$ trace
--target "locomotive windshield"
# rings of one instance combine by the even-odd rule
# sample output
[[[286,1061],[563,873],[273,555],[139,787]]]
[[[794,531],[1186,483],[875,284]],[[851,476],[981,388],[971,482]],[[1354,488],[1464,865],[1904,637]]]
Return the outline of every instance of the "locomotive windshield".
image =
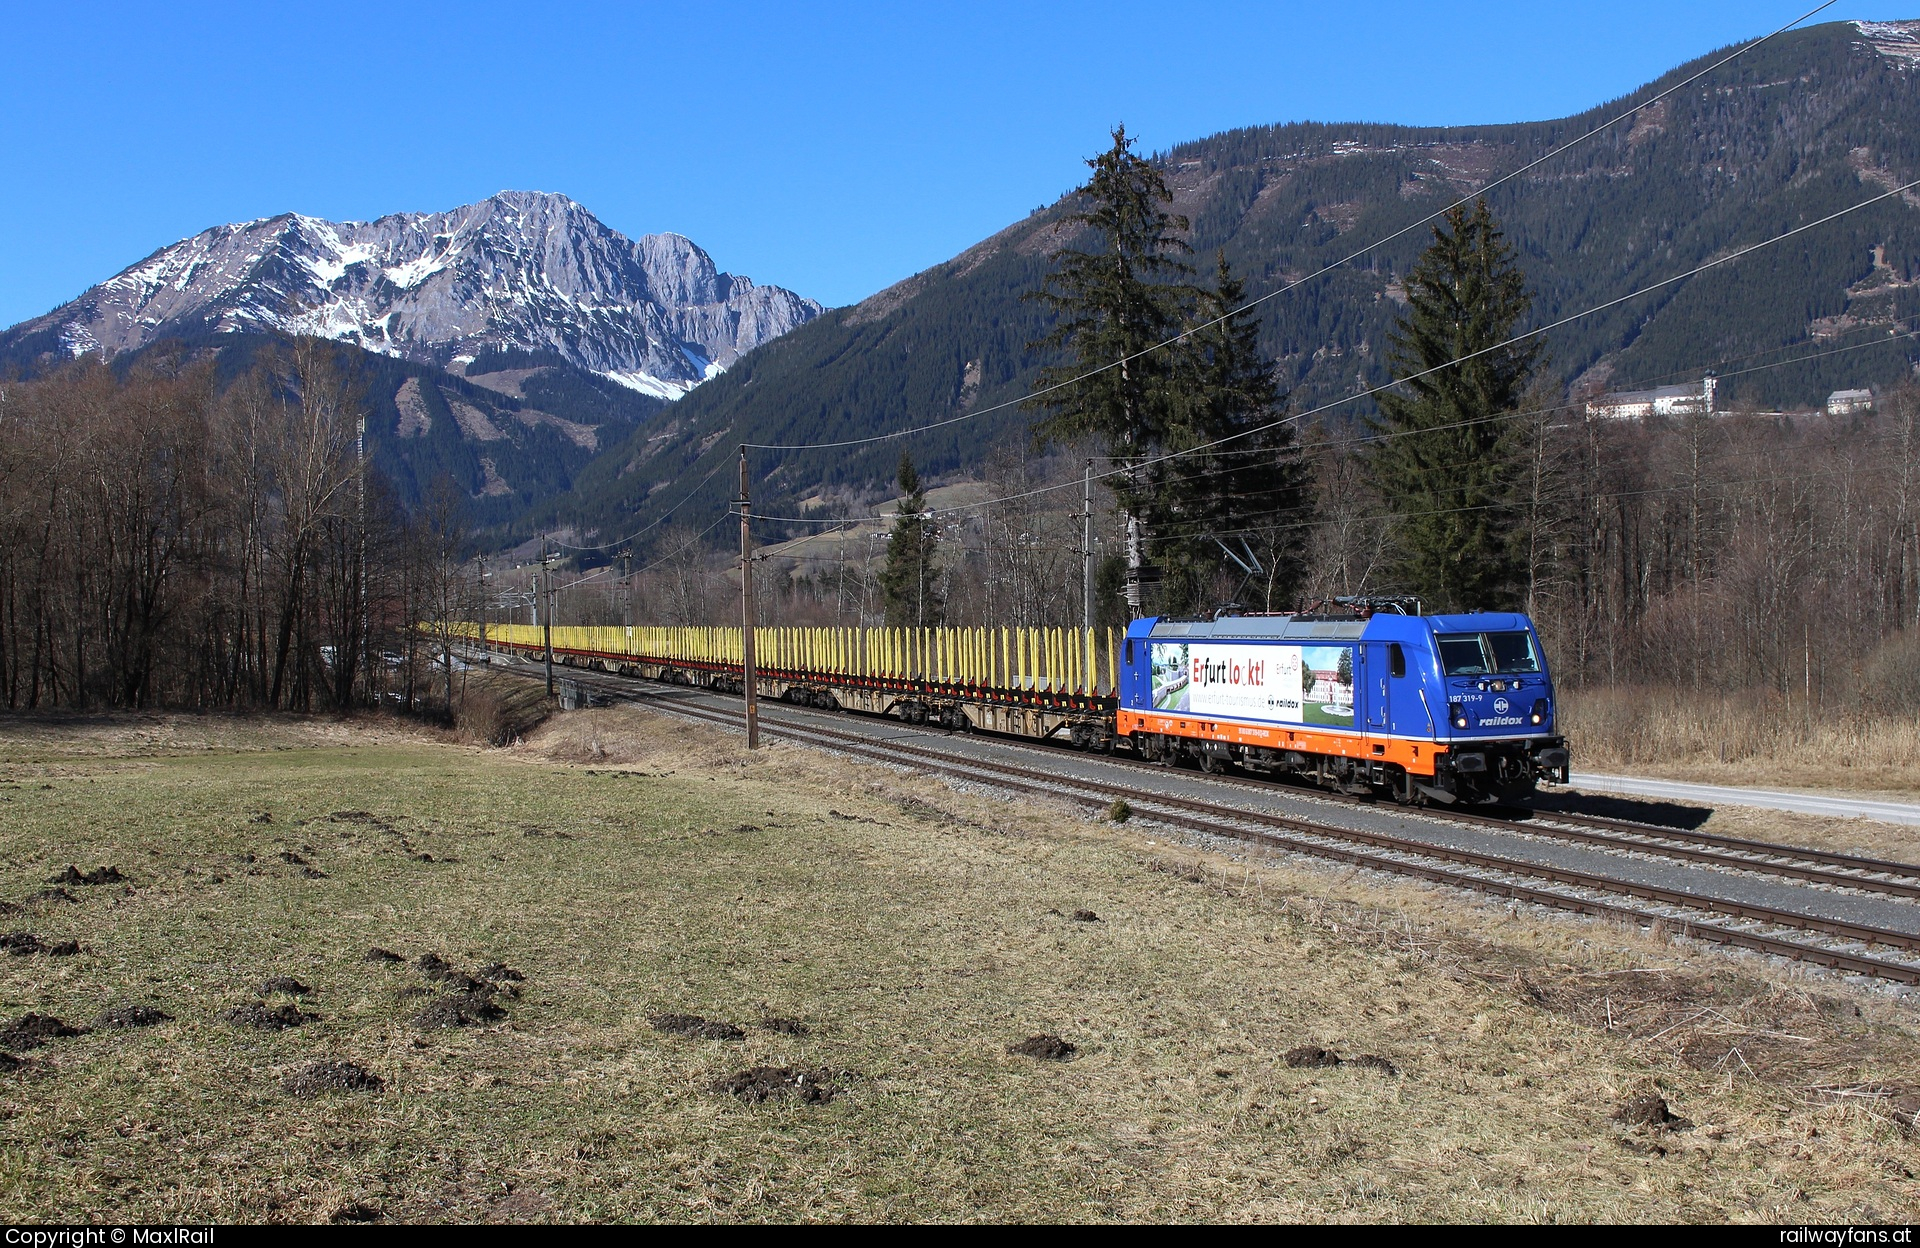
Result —
[[[1445,671],[1448,676],[1465,676],[1484,675],[1489,670],[1480,635],[1441,638],[1438,644]]]
[[[1449,676],[1473,676],[1493,674],[1536,674],[1541,670],[1530,635],[1522,630],[1440,638],[1438,644],[1445,674]]]
[[[1495,663],[1494,671],[1501,674],[1536,673],[1541,670],[1529,634],[1521,631],[1484,634]]]

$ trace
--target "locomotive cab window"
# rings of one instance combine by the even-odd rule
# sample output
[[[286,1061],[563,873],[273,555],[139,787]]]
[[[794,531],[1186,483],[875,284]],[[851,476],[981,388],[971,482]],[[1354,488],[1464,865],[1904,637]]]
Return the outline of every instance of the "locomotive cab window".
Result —
[[[1405,652],[1400,643],[1391,643],[1389,647],[1389,655],[1390,673],[1392,677],[1397,678],[1405,677],[1407,670]]]
[[[1485,634],[1487,646],[1494,660],[1494,671],[1501,674],[1525,674],[1538,673],[1540,668],[1530,635],[1522,631]]]
[[[1489,666],[1480,635],[1444,637],[1437,640],[1444,672],[1449,676],[1475,676],[1488,674]]]
[[[1523,631],[1513,631],[1441,638],[1438,643],[1445,673],[1449,676],[1476,676],[1494,674],[1534,674],[1541,670],[1530,634]]]

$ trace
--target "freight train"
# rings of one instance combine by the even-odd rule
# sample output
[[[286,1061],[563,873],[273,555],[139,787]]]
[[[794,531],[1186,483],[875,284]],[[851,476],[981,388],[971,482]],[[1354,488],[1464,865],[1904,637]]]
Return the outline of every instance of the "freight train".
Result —
[[[1137,619],[1121,635],[1105,630],[1002,628],[763,628],[755,632],[758,695],[803,705],[893,716],[908,722],[1069,742],[1083,750],[1127,752],[1163,764],[1296,777],[1333,790],[1388,797],[1406,804],[1522,804],[1541,783],[1567,783],[1571,756],[1555,725],[1555,700],[1544,652],[1527,616],[1505,613],[1423,615],[1409,600],[1342,598],[1288,614],[1217,614],[1210,619]],[[740,629],[557,627],[550,631],[555,662],[737,694],[743,691]],[[469,641],[488,649],[542,657],[548,639],[537,626],[477,624],[462,629]]]

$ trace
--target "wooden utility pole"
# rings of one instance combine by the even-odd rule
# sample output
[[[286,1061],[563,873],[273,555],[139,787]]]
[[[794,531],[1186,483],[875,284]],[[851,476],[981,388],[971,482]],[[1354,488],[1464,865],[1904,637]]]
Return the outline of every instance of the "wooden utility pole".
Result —
[[[740,452],[740,528],[743,624],[742,639],[744,710],[748,749],[758,749],[758,725],[755,646],[755,617],[751,547],[749,482],[746,447],[742,445]]]
[[[545,656],[546,693],[550,697],[554,695],[555,683],[553,667],[554,659],[552,636],[553,623],[552,618],[555,606],[546,540],[543,535],[541,551],[539,593],[546,598],[541,610]]]
[[[1083,486],[1083,627],[1091,629],[1093,625],[1094,554],[1092,544],[1092,499],[1091,486],[1093,461],[1089,458],[1084,466]]]
[[[366,545],[367,515],[365,448],[366,417],[363,413],[358,420],[356,439],[356,477],[359,518],[356,542],[356,576],[358,592],[359,626],[358,658],[365,677],[365,701],[374,702],[374,668],[370,653],[370,612],[367,579]],[[349,677],[349,695],[352,681]]]
[[[633,627],[632,608],[632,591],[631,570],[632,556],[630,550],[623,550],[621,554],[622,612],[623,626],[629,630]]]

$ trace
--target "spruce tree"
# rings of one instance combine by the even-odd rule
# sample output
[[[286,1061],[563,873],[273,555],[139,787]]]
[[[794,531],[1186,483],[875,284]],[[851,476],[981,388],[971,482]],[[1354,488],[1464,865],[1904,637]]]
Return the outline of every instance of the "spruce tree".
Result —
[[[903,495],[889,541],[886,560],[880,579],[885,607],[885,621],[888,627],[928,627],[943,623],[945,603],[939,582],[936,561],[938,537],[932,518],[926,513],[924,489],[909,455],[903,451],[898,471],[898,483]]]
[[[1194,330],[1175,352],[1176,405],[1163,451],[1189,453],[1153,466],[1146,505],[1153,558],[1165,567],[1161,604],[1172,614],[1214,607],[1216,595],[1232,591],[1220,578],[1242,581],[1247,574],[1223,551],[1220,541],[1279,564],[1258,580],[1259,605],[1264,609],[1289,604],[1302,571],[1309,474],[1294,445],[1294,427],[1278,423],[1283,404],[1270,362],[1259,352],[1259,318],[1244,309],[1246,289],[1221,252],[1217,257],[1213,289],[1199,291]]]
[[[1193,303],[1191,269],[1178,257],[1191,249],[1178,236],[1189,223],[1166,209],[1172,198],[1158,167],[1135,154],[1123,125],[1112,132],[1113,146],[1088,162],[1093,176],[1079,191],[1087,207],[1065,219],[1086,228],[1096,245],[1088,251],[1066,246],[1050,254],[1055,267],[1040,290],[1028,294],[1058,314],[1054,329],[1028,350],[1067,354],[1065,361],[1041,370],[1029,405],[1049,413],[1035,427],[1038,437],[1065,441],[1092,440],[1108,455],[1124,460],[1151,456],[1163,446],[1175,418],[1175,353],[1149,350],[1179,332]],[[1146,482],[1120,475],[1108,479],[1122,508],[1137,514],[1150,494]],[[1091,372],[1084,380],[1047,390]]]
[[[1516,491],[1525,456],[1519,452],[1524,423],[1513,419],[1541,357],[1538,341],[1503,346],[1531,305],[1523,275],[1484,199],[1470,212],[1456,206],[1433,231],[1434,241],[1405,279],[1408,310],[1398,322],[1389,357],[1398,385],[1380,396],[1381,419],[1370,422],[1377,438],[1366,452],[1368,472],[1388,511],[1393,539],[1392,588],[1418,593],[1431,612],[1516,606],[1525,574]],[[1439,367],[1469,355],[1475,357],[1452,367]]]

